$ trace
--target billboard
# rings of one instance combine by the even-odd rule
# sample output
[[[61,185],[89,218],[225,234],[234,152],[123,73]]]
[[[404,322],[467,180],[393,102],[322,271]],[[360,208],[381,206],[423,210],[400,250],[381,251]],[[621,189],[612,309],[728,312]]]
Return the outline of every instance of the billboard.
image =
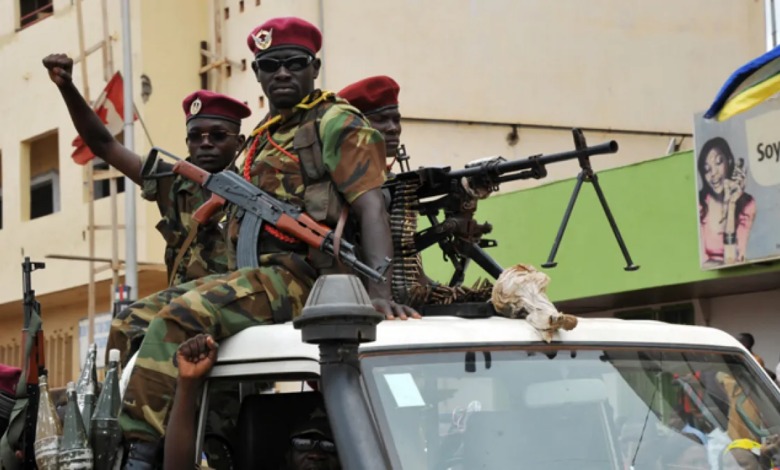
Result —
[[[773,97],[756,106],[734,115],[725,120],[705,119],[704,112],[695,116],[695,147],[696,193],[701,269],[708,270],[768,261],[780,258],[780,98]]]
[[[105,367],[106,351],[106,347],[110,329],[111,322],[113,318],[110,312],[106,313],[96,314],[94,320],[94,341],[97,345],[97,352],[96,365],[98,369]],[[86,355],[89,348],[88,335],[89,322],[88,318],[84,318],[79,321],[79,371],[81,371],[86,359]]]

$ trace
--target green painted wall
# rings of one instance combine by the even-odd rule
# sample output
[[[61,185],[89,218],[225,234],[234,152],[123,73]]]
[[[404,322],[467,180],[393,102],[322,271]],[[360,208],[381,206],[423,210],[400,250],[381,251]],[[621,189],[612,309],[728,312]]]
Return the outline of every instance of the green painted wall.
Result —
[[[583,186],[556,258],[558,267],[544,271],[552,278],[547,291],[552,301],[566,300],[639,289],[778,270],[780,266],[748,266],[706,272],[699,269],[698,220],[695,186],[695,172],[692,152],[685,152],[634,165],[598,173],[600,183],[634,262],[642,267],[636,272],[623,271],[625,263],[593,188],[588,183]],[[476,220],[492,222],[494,230],[488,237],[498,240],[498,247],[487,250],[504,268],[520,263],[531,264],[539,270],[547,258],[575,183],[574,178],[531,189],[492,197],[480,203]],[[436,246],[423,253],[425,272],[434,279],[447,283],[452,272],[451,264],[443,262],[440,250]],[[473,263],[467,272],[466,285],[487,274]]]

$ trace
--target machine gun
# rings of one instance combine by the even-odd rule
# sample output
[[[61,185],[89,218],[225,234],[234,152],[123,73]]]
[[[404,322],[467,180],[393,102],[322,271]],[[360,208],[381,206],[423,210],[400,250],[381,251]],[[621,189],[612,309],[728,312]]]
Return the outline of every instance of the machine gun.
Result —
[[[202,224],[206,223],[215,212],[229,202],[239,207],[239,215],[242,219],[237,246],[237,259],[238,267],[258,267],[258,245],[260,233],[264,224],[270,224],[280,231],[301,241],[335,258],[340,262],[374,282],[386,282],[385,274],[390,265],[391,260],[387,258],[381,266],[375,269],[364,264],[358,259],[354,245],[345,240],[336,241],[334,232],[330,228],[315,221],[296,205],[278,199],[250,183],[234,172],[227,171],[211,174],[182,159],[155,147],[150,153],[146,165],[157,159],[158,151],[177,160],[171,172],[157,174],[147,178],[157,178],[179,174],[197,183],[213,194],[193,215],[193,219]]]
[[[537,155],[524,159],[510,161],[497,157],[472,162],[463,169],[454,171],[449,167],[422,167],[417,170],[404,172],[396,175],[385,183],[384,189],[391,192],[391,221],[397,258],[395,263],[408,267],[405,280],[400,273],[394,285],[394,294],[400,302],[405,295],[396,288],[417,272],[411,257],[437,243],[443,252],[445,261],[449,260],[456,270],[449,283],[451,288],[462,284],[470,259],[474,261],[495,279],[504,270],[484,249],[497,246],[497,241],[482,238],[493,230],[490,223],[479,224],[474,218],[478,200],[483,199],[498,189],[501,183],[519,180],[544,178],[547,174],[546,165],[574,159],[578,159],[581,170],[547,262],[542,267],[551,268],[557,265],[554,260],[583,182],[592,183],[626,261],[625,271],[634,271],[640,267],[634,265],[590,163],[590,157],[594,155],[617,153],[618,142],[612,141],[589,147],[581,130],[573,129],[575,150],[551,155]],[[418,214],[426,216],[431,224],[430,228],[416,233],[416,218]],[[439,222],[438,218],[440,211],[444,211],[444,220]]]

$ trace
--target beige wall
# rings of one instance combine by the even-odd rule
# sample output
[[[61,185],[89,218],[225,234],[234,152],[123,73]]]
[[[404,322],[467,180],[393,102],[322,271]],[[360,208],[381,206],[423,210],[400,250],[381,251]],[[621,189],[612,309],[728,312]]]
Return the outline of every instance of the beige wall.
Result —
[[[692,114],[705,108],[733,70],[765,50],[764,4],[760,1],[705,0],[638,2],[611,0],[516,1],[512,0],[437,0],[394,2],[369,2],[361,0],[327,0],[322,19],[318,0],[264,0],[259,7],[248,1],[244,13],[238,13],[238,0],[225,0],[232,13],[224,23],[223,47],[231,60],[252,59],[245,38],[256,25],[273,16],[297,15],[324,27],[323,74],[324,88],[335,91],[363,77],[387,73],[401,83],[401,112],[406,117],[506,124],[502,126],[471,124],[405,122],[403,140],[417,165],[444,164],[460,165],[473,159],[494,155],[515,158],[572,149],[570,131],[523,128],[522,124],[692,134]],[[595,169],[632,164],[664,154],[672,137],[589,131],[586,135],[592,144],[615,138],[622,146],[619,154],[594,158]],[[260,89],[250,69],[225,79],[223,91],[249,103],[255,114],[244,127],[247,133],[267,110],[257,106]],[[577,164],[562,164],[548,170],[548,179],[507,185],[504,192],[576,175]],[[520,124],[520,142],[512,147],[505,142],[512,124]],[[685,138],[680,150],[691,149],[692,138]]]
[[[55,15],[19,32],[14,31],[14,0],[0,0],[0,59],[5,71],[0,77],[0,148],[3,152],[2,186],[4,201],[4,227],[0,235],[0,287],[0,304],[19,298],[19,264],[25,255],[41,261],[48,254],[89,255],[86,235],[87,205],[84,201],[84,168],[73,163],[71,143],[76,134],[57,89],[49,80],[40,60],[49,53],[63,52],[75,57],[79,54],[75,10],[69,0],[54,0]],[[207,0],[164,0],[152,2],[132,2],[133,66],[134,99],[156,145],[185,157],[182,98],[199,87],[198,69],[200,65],[199,42],[209,39]],[[58,145],[61,193],[61,212],[25,223],[20,208],[24,202],[24,180],[43,170],[37,166],[54,166],[52,161],[34,161],[28,170],[22,163],[31,150],[23,142],[47,132],[58,131]],[[88,281],[88,264],[76,261],[48,260],[47,269],[36,275],[35,289],[42,294],[82,285]],[[162,261],[163,243],[154,226],[160,218],[156,206],[140,199],[137,189],[138,260],[143,261]],[[86,46],[91,46],[102,39],[100,1],[83,2]],[[119,2],[109,2],[109,32],[114,38],[112,49],[115,69],[122,68],[122,36]],[[96,99],[106,82],[103,76],[101,51],[88,57],[90,97]],[[111,257],[110,231],[97,231],[96,236],[96,257]],[[95,202],[95,223],[106,225],[110,222],[110,202],[108,198]],[[137,153],[144,156],[151,148],[140,125],[136,124],[135,147]],[[142,104],[140,77],[144,73],[152,79],[153,93],[147,104]],[[118,197],[119,222],[124,224],[124,194]],[[74,69],[74,81],[83,92],[80,64]],[[120,230],[119,257],[124,258],[124,232]],[[107,271],[98,275],[98,279],[106,279],[111,273]],[[182,27],[171,28],[171,17]]]
[[[11,358],[2,356],[19,342],[21,325],[21,280],[20,263],[25,255],[48,264],[46,269],[33,274],[33,285],[42,300],[47,341],[52,338],[52,352],[62,345],[57,357],[72,356],[71,360],[61,366],[63,380],[74,378],[78,371],[78,320],[86,317],[87,301],[88,263],[44,258],[50,254],[87,256],[87,207],[84,196],[84,168],[73,163],[71,143],[76,134],[57,89],[49,80],[40,60],[49,53],[62,52],[74,57],[79,56],[75,8],[69,0],[54,0],[55,15],[19,32],[14,31],[16,0],[0,0],[0,60],[5,71],[0,76],[0,147],[3,156],[2,181],[4,203],[4,223],[0,236],[0,362]],[[207,0],[157,0],[153,2],[132,2],[133,82],[135,101],[156,145],[184,156],[184,118],[180,103],[185,96],[199,87],[199,42],[209,37]],[[29,184],[21,183],[56,163],[47,159],[26,164],[31,148],[25,142],[42,134],[58,131],[61,207],[60,213],[25,222],[20,208],[29,203]],[[163,241],[153,226],[160,220],[157,207],[140,199],[137,188],[138,261],[162,262]],[[100,1],[84,1],[85,44],[88,48],[102,39]],[[109,32],[114,39],[112,48],[115,70],[122,68],[122,33],[119,2],[109,1]],[[101,51],[87,58],[90,98],[96,99],[105,84]],[[110,270],[97,275],[97,313],[110,309]],[[139,274],[141,297],[166,287],[165,272]],[[96,231],[96,256],[111,258],[110,231]],[[110,199],[106,198],[95,202],[95,222],[104,225],[110,224]],[[144,156],[151,147],[137,122],[135,133],[135,151]],[[152,79],[153,93],[146,105],[142,102],[140,77],[144,73]],[[118,223],[124,223],[124,194],[118,197]],[[73,80],[83,92],[81,69],[77,63]],[[118,255],[124,260],[124,232],[120,230]],[[63,341],[75,334],[69,350]],[[176,18],[177,27],[171,28],[171,18]],[[46,155],[57,154],[48,149]]]

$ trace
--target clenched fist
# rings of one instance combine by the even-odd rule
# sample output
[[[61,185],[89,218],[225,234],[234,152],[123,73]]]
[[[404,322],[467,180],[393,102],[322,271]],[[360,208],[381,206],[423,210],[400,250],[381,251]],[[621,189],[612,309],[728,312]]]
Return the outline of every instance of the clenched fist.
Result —
[[[211,335],[200,334],[180,344],[177,353],[177,358],[180,380],[184,380],[192,382],[200,382],[209,372],[215,363],[217,356],[218,345]]]
[[[52,54],[43,59],[43,64],[47,69],[51,80],[59,87],[61,87],[72,83],[72,78],[73,60],[65,54]]]

